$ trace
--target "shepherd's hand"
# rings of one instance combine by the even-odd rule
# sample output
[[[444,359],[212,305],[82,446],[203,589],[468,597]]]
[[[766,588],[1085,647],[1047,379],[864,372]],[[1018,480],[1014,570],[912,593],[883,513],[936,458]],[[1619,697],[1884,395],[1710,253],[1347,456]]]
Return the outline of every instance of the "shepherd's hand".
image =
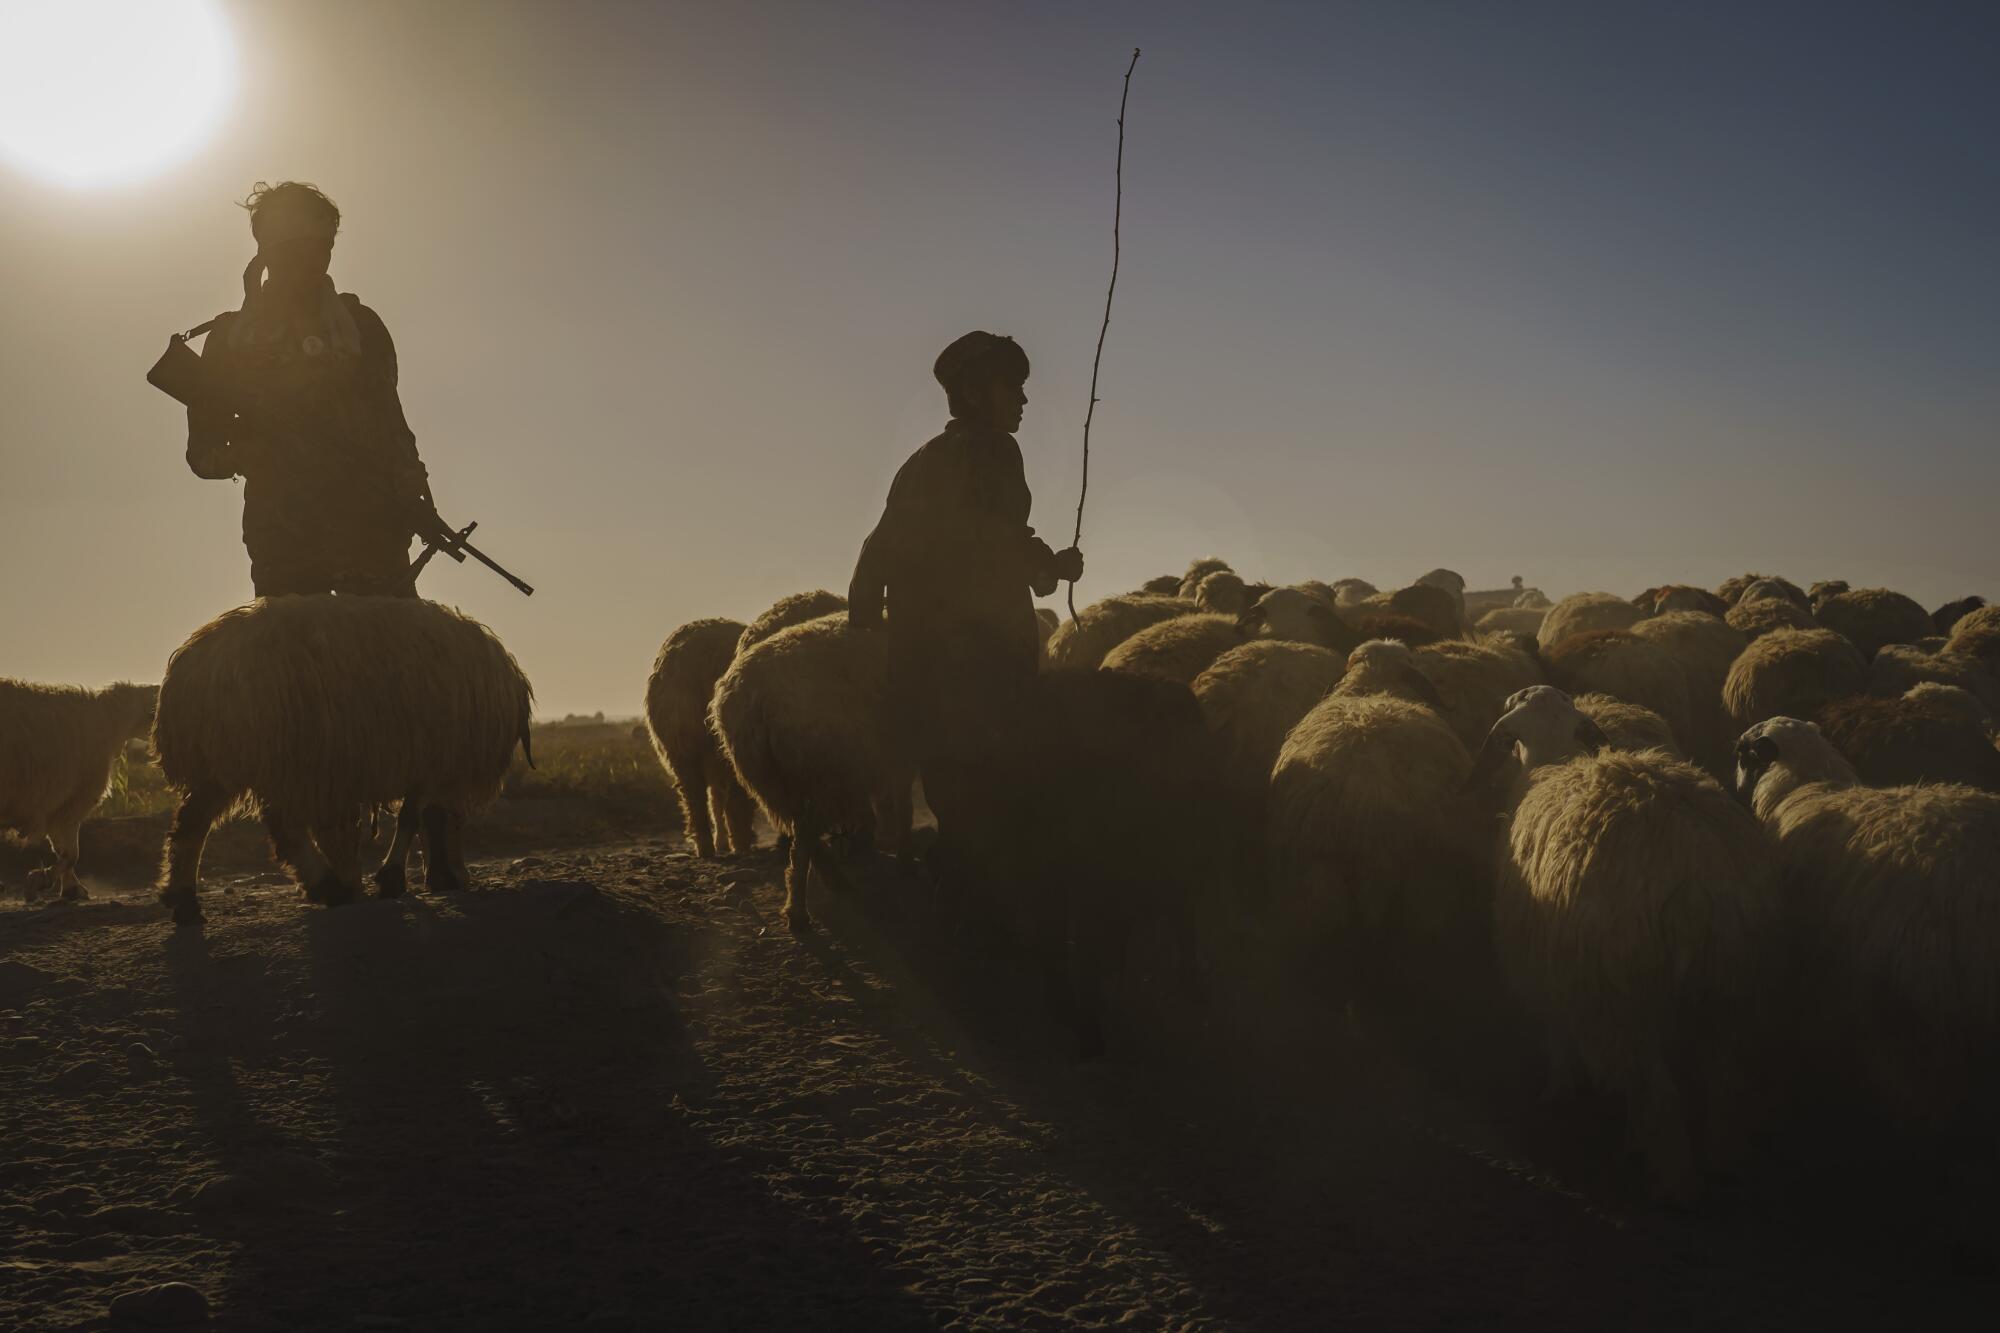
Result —
[[[1083,556],[1079,549],[1073,546],[1055,554],[1055,568],[1057,576],[1060,580],[1074,583],[1080,580],[1084,569]]]

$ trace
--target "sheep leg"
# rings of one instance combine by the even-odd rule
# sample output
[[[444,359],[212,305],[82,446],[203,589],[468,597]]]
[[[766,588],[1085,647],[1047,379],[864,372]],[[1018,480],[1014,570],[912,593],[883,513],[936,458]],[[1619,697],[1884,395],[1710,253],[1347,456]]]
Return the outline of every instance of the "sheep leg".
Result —
[[[697,856],[703,859],[713,859],[716,854],[714,831],[708,806],[710,789],[700,754],[677,754],[671,764],[675,777],[687,834],[693,841]]]
[[[464,890],[467,886],[465,877],[459,869],[452,851],[452,814],[441,805],[426,805],[421,812],[422,831],[425,845],[425,891],[432,893],[450,893]]]
[[[783,907],[788,927],[796,935],[810,932],[813,924],[803,901],[813,862],[824,833],[814,816],[802,816],[794,823],[785,876],[786,895]],[[819,859],[826,860],[822,850]]]
[[[58,891],[62,901],[76,901],[89,897],[76,873],[76,867],[79,858],[80,824],[79,820],[50,831],[49,841],[56,858],[50,883]]]
[[[402,896],[407,889],[407,865],[411,848],[419,832],[422,802],[414,792],[400,804],[391,844],[374,877],[379,898],[394,898]]]
[[[749,794],[736,779],[732,771],[721,776],[716,785],[723,793],[723,809],[733,852],[740,853],[754,850],[756,844],[754,804]]]
[[[718,855],[729,856],[736,850],[726,811],[726,795],[720,784],[710,781],[707,788],[707,806]]]
[[[340,888],[327,861],[305,830],[276,809],[266,809],[264,820],[275,856],[294,876],[304,889],[309,901],[320,903],[340,901]]]
[[[203,918],[198,904],[199,864],[210,831],[229,803],[227,795],[210,788],[197,788],[183,797],[168,837],[165,883],[158,896],[161,903],[172,908],[175,925],[199,925]]]

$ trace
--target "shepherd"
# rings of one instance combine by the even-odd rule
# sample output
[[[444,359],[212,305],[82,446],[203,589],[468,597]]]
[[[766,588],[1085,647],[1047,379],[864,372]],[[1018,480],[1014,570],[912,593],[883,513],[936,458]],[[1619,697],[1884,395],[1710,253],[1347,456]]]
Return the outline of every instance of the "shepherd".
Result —
[[[1016,438],[1027,399],[1028,358],[1014,339],[977,330],[952,342],[935,360],[934,375],[946,393],[951,418],[943,431],[908,458],[892,483],[882,518],[863,543],[849,591],[849,625],[857,631],[880,630],[886,598],[890,697],[907,750],[915,756],[942,841],[967,818],[969,802],[978,801],[980,771],[1006,748],[1039,663],[1039,637],[1032,598],[1052,594],[1060,581],[1080,579],[1084,560],[1075,546],[1056,553],[1029,526],[1032,500]]]
[[[241,412],[198,401],[188,407],[187,465],[199,478],[244,480],[242,531],[256,596],[322,593],[416,596],[409,550],[413,536],[442,530],[423,463],[399,399],[396,347],[382,319],[353,294],[337,292],[328,270],[342,214],[330,198],[311,184],[259,183],[244,203],[258,250],[244,273],[244,304],[214,320],[201,353],[206,369]]]

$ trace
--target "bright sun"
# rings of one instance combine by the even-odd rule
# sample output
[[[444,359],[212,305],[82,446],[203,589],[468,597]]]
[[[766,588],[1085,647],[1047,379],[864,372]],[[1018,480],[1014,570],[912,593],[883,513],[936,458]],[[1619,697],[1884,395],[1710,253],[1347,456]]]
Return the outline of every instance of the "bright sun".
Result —
[[[0,0],[0,156],[36,175],[76,187],[126,181],[165,168],[200,146],[215,128],[234,88],[234,52],[226,23],[215,0]]]

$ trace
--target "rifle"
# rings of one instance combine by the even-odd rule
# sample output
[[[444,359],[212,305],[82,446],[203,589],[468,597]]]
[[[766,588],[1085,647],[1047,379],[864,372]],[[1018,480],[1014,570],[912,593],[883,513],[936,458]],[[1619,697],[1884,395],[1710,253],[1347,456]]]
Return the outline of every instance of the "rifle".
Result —
[[[254,410],[238,400],[208,362],[187,347],[187,342],[208,332],[217,321],[211,320],[170,337],[168,347],[146,376],[149,383],[186,407],[254,420]],[[535,589],[465,540],[477,526],[476,522],[454,532],[428,503],[405,502],[414,507],[415,530],[427,543],[410,570],[412,581],[440,549],[460,564],[469,556],[493,571],[525,595],[532,596]]]

